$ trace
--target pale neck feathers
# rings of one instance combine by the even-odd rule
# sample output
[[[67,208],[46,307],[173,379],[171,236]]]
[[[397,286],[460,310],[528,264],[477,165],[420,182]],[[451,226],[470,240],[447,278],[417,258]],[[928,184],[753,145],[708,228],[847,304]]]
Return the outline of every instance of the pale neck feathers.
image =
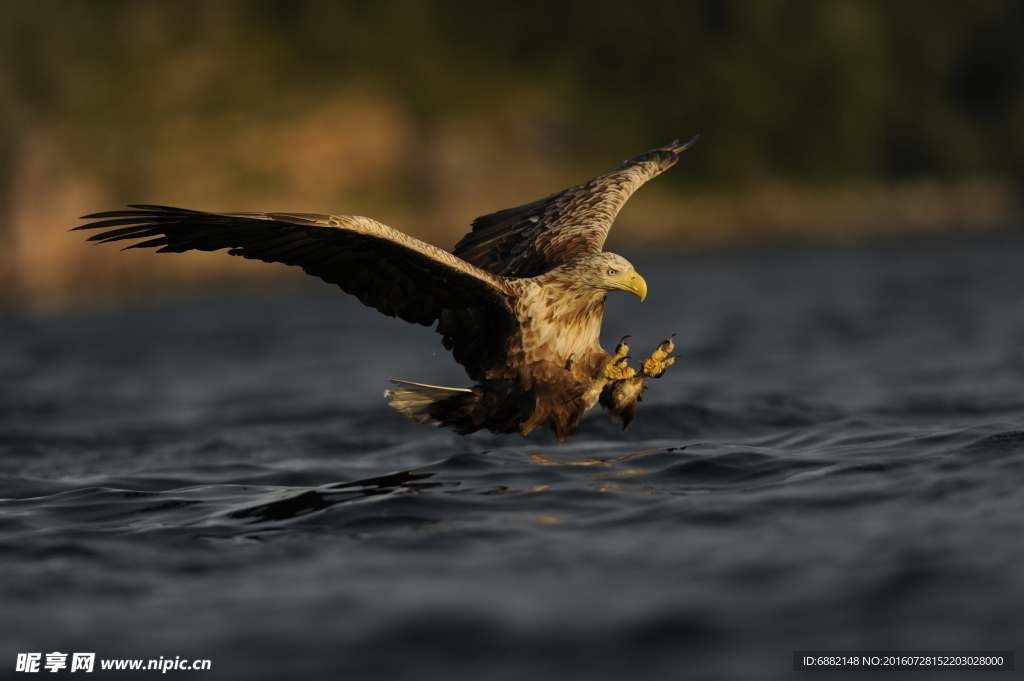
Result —
[[[525,360],[529,362],[549,360],[563,367],[571,357],[578,363],[594,352],[603,352],[600,347],[600,331],[607,291],[560,277],[551,277],[549,273],[529,280],[521,280],[523,289],[516,303],[515,312],[521,325],[518,341]]]

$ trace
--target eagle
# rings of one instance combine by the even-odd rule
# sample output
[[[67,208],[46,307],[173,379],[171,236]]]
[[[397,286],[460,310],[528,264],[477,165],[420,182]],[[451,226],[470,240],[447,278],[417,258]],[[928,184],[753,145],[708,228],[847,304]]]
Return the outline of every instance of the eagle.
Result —
[[[626,430],[632,422],[648,378],[659,378],[675,360],[672,334],[637,369],[629,366],[627,335],[610,355],[599,344],[606,294],[619,289],[646,298],[648,285],[625,258],[602,249],[610,228],[621,207],[638,188],[676,163],[679,153],[696,143],[696,137],[681,145],[678,140],[625,161],[617,170],[528,204],[479,217],[450,253],[371,219],[359,216],[250,212],[215,213],[154,205],[131,205],[131,209],[97,213],[81,218],[94,221],[72,229],[102,229],[87,240],[102,243],[141,238],[127,248],[157,248],[159,253],[228,249],[230,255],[296,266],[358,298],[365,305],[407,322],[436,327],[444,345],[476,384],[469,388],[442,387],[390,379],[395,388],[384,393],[398,413],[421,424],[448,427],[463,435],[485,429],[496,434],[529,433],[541,425],[550,428],[560,442],[575,432],[584,413],[600,403]]]

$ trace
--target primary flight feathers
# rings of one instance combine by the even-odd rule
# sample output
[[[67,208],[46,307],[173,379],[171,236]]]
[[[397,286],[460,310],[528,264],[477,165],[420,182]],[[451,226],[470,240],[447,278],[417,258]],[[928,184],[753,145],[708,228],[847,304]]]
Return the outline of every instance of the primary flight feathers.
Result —
[[[74,229],[104,229],[88,239],[102,243],[142,238],[125,248],[157,248],[157,252],[212,251],[223,249],[242,257],[297,266],[351,294],[366,305],[409,322],[437,326],[443,342],[477,385],[472,389],[448,389],[403,382],[403,389],[388,393],[399,412],[420,422],[453,427],[463,434],[484,428],[497,432],[528,432],[538,425],[549,425],[561,439],[575,430],[582,413],[600,401],[628,425],[643,388],[643,373],[618,376],[612,368],[615,360],[599,347],[599,332],[605,294],[617,288],[646,296],[646,284],[623,258],[601,251],[612,222],[627,198],[645,182],[677,162],[677,154],[695,143],[696,137],[683,145],[676,142],[629,159],[617,170],[535,202],[478,218],[452,254],[365,217],[288,213],[210,213],[148,204],[85,216],[93,222]]]
[[[491,272],[507,276],[530,277],[584,256],[601,251],[613,221],[628,198],[644,183],[676,163],[679,154],[697,142],[699,134],[684,144],[677,141],[627,160],[615,171],[531,203],[479,217],[472,224],[472,231],[460,240],[454,250],[454,255]]]

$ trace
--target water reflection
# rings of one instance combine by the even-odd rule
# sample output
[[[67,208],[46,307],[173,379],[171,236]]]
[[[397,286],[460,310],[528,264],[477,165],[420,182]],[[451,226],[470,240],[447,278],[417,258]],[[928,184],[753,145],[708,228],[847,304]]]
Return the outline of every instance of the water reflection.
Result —
[[[460,482],[426,482],[426,480],[436,476],[436,472],[418,472],[414,469],[352,482],[339,483],[326,486],[323,491],[319,489],[306,490],[282,499],[233,512],[228,516],[237,519],[254,518],[253,523],[288,520],[326,509],[339,504],[384,495],[417,493],[429,489],[445,486],[458,486]]]
[[[690,445],[677,447],[668,447],[643,451],[605,459],[593,458],[585,458],[581,460],[569,460],[565,455],[551,454],[530,454],[530,463],[541,465],[564,466],[608,466],[615,462],[625,461],[656,453],[665,453],[685,450]]]

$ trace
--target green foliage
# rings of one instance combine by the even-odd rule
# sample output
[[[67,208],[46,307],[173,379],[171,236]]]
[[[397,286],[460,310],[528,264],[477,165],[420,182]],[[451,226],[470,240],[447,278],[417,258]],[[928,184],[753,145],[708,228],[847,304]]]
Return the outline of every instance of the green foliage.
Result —
[[[41,125],[58,131],[75,152],[105,172],[127,192],[140,176],[148,150],[169,119],[193,117],[225,125],[285,118],[324,97],[356,85],[373,88],[401,102],[426,132],[455,116],[495,117],[523,99],[543,103],[546,140],[573,156],[606,159],[700,132],[703,142],[669,180],[680,186],[738,186],[775,176],[824,185],[863,179],[884,180],[924,174],[955,177],[979,174],[1022,175],[1024,165],[1024,4],[1010,0],[777,0],[659,1],[641,2],[521,0],[515,3],[405,0],[91,0],[7,0],[0,7],[0,167],[25,129]]]

